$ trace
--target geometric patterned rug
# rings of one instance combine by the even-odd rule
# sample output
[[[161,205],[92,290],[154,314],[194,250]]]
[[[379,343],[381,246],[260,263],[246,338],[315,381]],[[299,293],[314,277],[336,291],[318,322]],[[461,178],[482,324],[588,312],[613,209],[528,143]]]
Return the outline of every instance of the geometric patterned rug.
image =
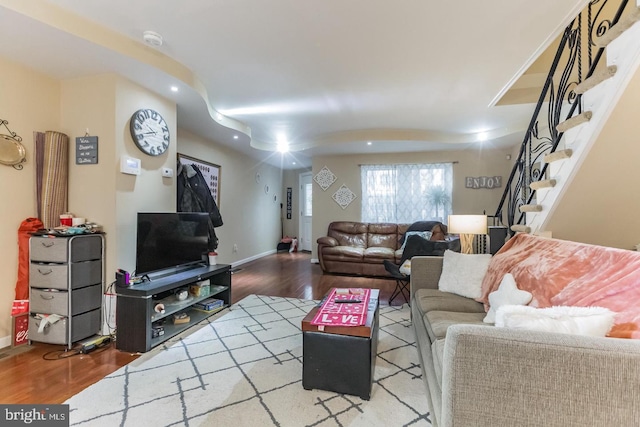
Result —
[[[66,403],[70,405],[70,426],[211,426],[215,425],[300,427],[305,426],[431,426],[407,304],[401,307],[381,306],[378,351],[370,401],[354,396],[318,390],[304,390],[301,383],[302,371],[302,337],[300,325],[302,319],[318,301],[251,295],[232,306],[221,315],[211,317],[144,355],[69,399]]]

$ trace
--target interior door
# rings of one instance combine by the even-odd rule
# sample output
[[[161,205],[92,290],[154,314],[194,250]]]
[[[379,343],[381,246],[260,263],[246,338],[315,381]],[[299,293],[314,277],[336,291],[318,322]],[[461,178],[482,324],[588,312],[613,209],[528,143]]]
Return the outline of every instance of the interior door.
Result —
[[[300,250],[311,251],[312,247],[311,237],[312,223],[312,174],[308,172],[300,174],[299,178],[300,184],[300,211],[299,234],[299,240],[298,242]]]

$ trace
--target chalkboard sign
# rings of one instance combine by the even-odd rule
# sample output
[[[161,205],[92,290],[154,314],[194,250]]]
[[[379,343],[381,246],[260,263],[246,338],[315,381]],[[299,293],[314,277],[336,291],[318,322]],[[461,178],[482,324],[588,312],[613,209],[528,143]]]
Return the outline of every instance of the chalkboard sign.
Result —
[[[76,137],[76,164],[98,164],[98,136],[85,136],[83,137]]]

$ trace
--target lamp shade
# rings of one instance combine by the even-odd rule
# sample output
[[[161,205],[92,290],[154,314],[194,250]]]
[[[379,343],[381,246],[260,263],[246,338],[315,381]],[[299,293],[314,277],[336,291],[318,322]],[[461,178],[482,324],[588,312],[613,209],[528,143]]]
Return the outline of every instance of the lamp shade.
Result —
[[[448,232],[454,234],[487,234],[487,215],[448,215]]]

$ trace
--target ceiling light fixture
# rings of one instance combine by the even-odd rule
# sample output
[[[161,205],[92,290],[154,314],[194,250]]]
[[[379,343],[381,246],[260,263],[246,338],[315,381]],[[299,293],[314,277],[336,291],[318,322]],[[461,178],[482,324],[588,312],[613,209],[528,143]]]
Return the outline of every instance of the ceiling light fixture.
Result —
[[[279,141],[277,144],[277,150],[282,153],[287,153],[289,150],[289,146],[288,142],[284,141]]]
[[[178,92],[178,90],[179,90],[177,86],[171,86],[171,91],[174,92]]]
[[[371,146],[372,144],[371,140],[370,142],[369,140],[367,143],[368,146]]]
[[[478,141],[486,141],[488,138],[488,134],[485,132],[481,132],[477,134],[477,137]]]
[[[239,138],[238,135],[234,135],[233,138],[233,139],[237,140]]]
[[[160,47],[163,43],[163,39],[161,35],[160,34],[153,31],[144,31],[143,34],[143,40],[148,44],[155,47]]]

